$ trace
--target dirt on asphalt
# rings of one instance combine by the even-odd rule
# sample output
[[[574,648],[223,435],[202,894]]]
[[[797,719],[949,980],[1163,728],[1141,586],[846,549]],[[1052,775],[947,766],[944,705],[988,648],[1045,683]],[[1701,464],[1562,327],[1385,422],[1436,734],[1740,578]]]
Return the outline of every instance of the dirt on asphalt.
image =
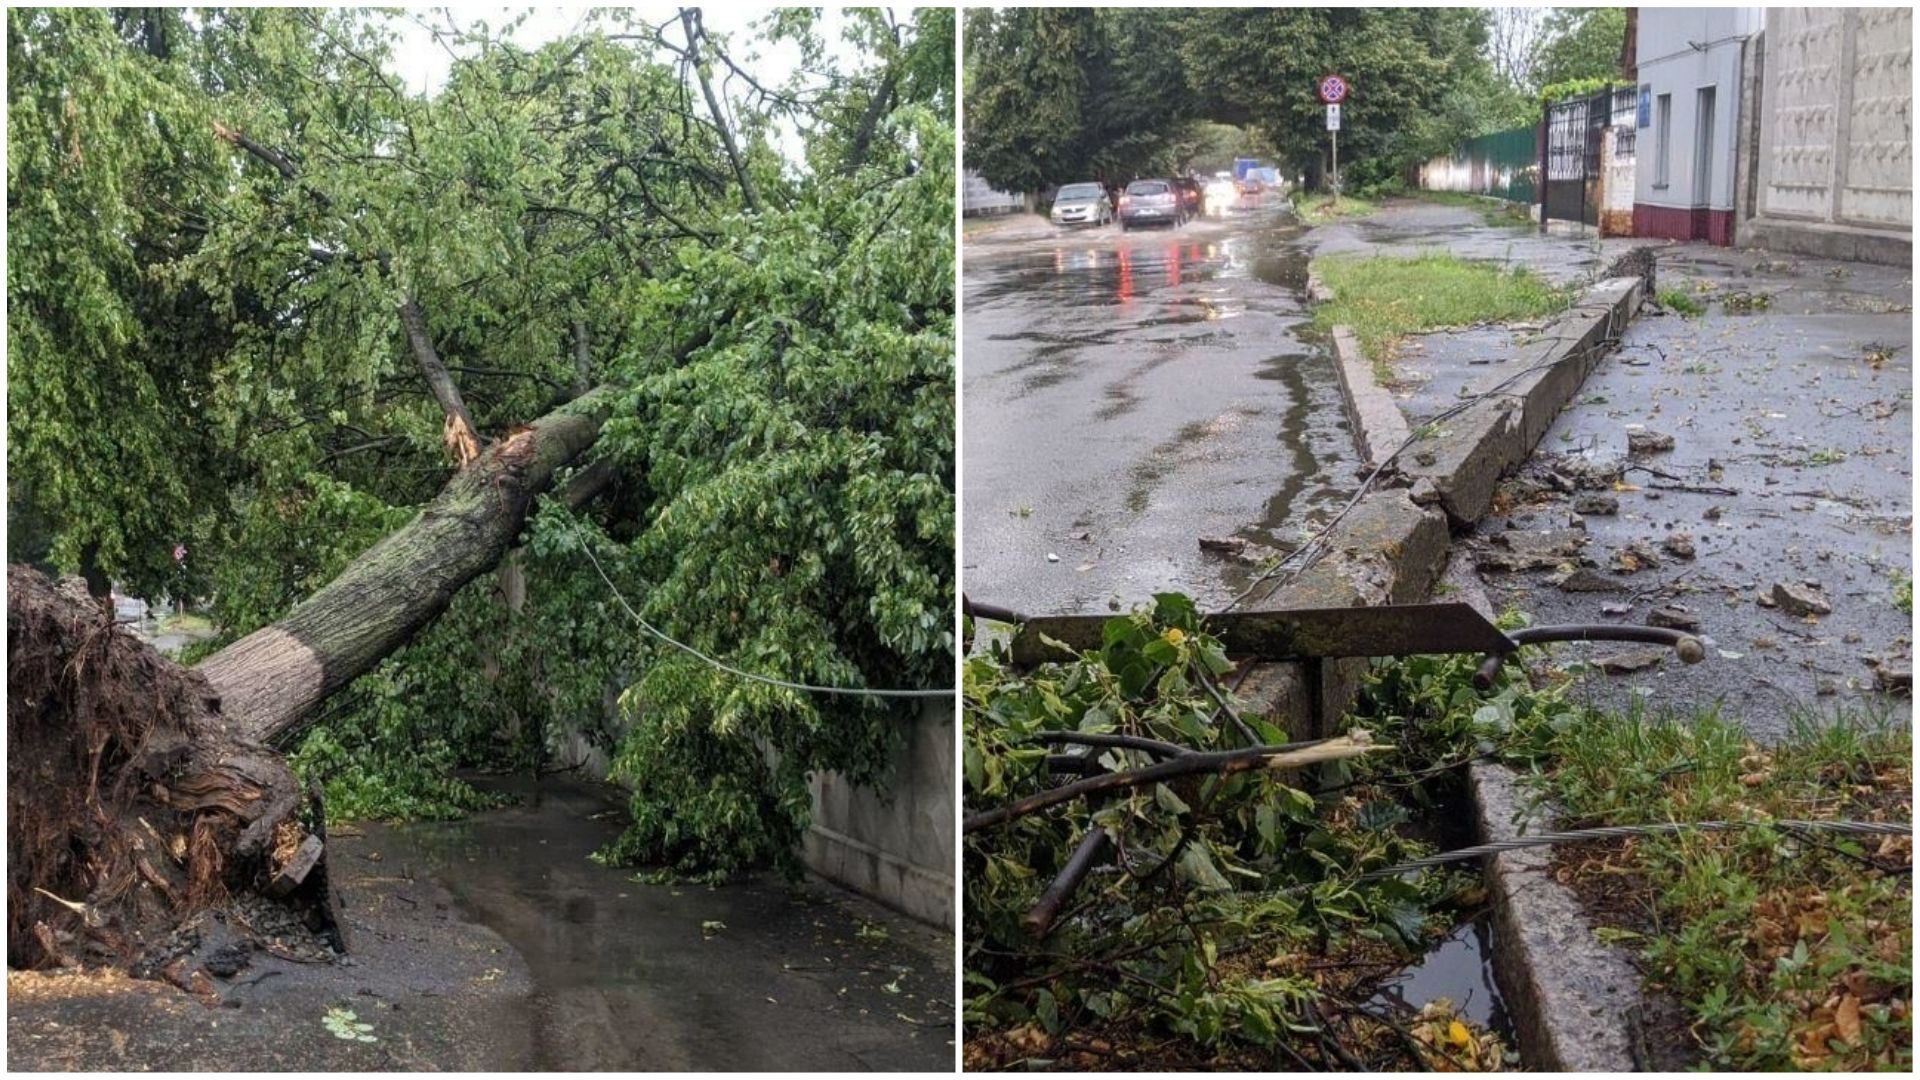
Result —
[[[9,972],[8,1067],[20,1070],[831,1070],[950,1071],[953,1056],[951,939],[824,884],[798,886],[767,878],[722,886],[641,884],[630,871],[599,866],[587,857],[622,827],[617,792],[602,785],[551,777],[487,782],[523,798],[521,804],[454,822],[335,829],[329,868],[341,887],[351,953],[335,962],[301,962],[257,952],[231,978],[215,978],[206,997],[122,975],[79,972]],[[324,1021],[344,1009],[368,1028],[369,1042],[338,1037]]]

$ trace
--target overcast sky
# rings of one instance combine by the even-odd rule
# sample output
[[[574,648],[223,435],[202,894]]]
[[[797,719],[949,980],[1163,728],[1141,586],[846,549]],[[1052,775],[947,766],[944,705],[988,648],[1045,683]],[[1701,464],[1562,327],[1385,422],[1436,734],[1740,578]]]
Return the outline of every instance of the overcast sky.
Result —
[[[752,24],[776,9],[772,6],[744,6],[728,4],[701,8],[705,29],[728,42],[728,55],[766,87],[784,84],[801,62],[800,49],[790,41],[772,43],[756,40]],[[396,17],[393,23],[399,36],[394,59],[410,90],[428,93],[437,92],[447,78],[453,59],[427,26],[446,27],[449,15],[444,9],[418,9]],[[582,5],[538,8],[511,7],[454,9],[451,16],[464,28],[483,21],[496,31],[522,12],[531,12],[510,37],[517,44],[530,49],[588,26],[591,11],[608,9]],[[838,9],[824,8],[818,29],[831,57],[844,66],[854,66],[850,48],[840,37],[842,22]],[[629,8],[637,18],[656,25],[678,17],[679,5],[647,4]],[[804,151],[796,132],[786,123],[780,124],[779,150],[791,161],[798,161]],[[667,30],[667,41],[679,43],[681,32],[677,26]],[[716,78],[716,88],[724,88],[724,80]],[[735,96],[745,88],[735,84]]]

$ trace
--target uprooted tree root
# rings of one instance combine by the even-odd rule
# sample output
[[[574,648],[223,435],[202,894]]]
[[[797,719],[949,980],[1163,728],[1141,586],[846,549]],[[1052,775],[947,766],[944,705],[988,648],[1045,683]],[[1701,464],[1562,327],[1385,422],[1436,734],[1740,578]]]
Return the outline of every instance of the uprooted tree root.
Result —
[[[233,733],[206,681],[115,626],[110,612],[81,589],[55,585],[30,567],[8,569],[8,966],[38,968],[91,964],[148,967],[180,927],[195,916],[246,894],[280,892],[314,930],[332,929],[332,908],[323,870],[289,883],[289,867],[321,823],[281,756]]]

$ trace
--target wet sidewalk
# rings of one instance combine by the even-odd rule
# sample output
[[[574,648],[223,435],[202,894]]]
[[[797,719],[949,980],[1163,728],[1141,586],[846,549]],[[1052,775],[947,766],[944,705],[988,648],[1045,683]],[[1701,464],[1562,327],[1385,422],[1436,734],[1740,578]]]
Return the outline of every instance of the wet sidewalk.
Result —
[[[1841,705],[1910,715],[1911,616],[1896,605],[1896,593],[1912,566],[1912,335],[1909,274],[1899,269],[1676,244],[1658,251],[1658,288],[1685,291],[1707,309],[1700,318],[1645,310],[1586,384],[1471,539],[1494,602],[1528,611],[1539,622],[1615,622],[1696,627],[1709,643],[1707,661],[1688,668],[1660,650],[1595,646],[1565,652],[1604,665],[1582,690],[1600,705],[1689,710],[1718,706],[1762,738],[1779,734],[1797,716]]]
[[[331,871],[339,877],[353,952],[344,964],[300,963],[257,954],[247,968],[217,985],[214,1005],[161,984],[91,976],[14,973],[9,978],[9,1066],[16,1069],[316,1070],[831,1070],[950,1071],[953,1058],[952,939],[824,885],[797,887],[770,878],[722,886],[640,884],[630,871],[601,867],[586,857],[619,831],[619,810],[604,786],[551,778],[504,783],[527,801],[460,822],[339,829]],[[340,1008],[370,1026],[371,1041],[346,1041],[329,1032],[322,1018]]]

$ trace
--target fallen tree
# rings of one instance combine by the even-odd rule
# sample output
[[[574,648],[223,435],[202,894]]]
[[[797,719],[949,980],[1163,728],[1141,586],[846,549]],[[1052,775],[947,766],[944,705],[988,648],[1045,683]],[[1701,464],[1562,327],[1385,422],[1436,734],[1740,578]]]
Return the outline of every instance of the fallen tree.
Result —
[[[112,612],[79,590],[60,590],[30,567],[9,567],[9,956],[10,966],[57,966],[91,958],[130,963],[187,916],[240,892],[282,893],[320,931],[336,922],[322,880],[325,850],[310,842],[324,826],[323,817],[269,741],[293,728],[329,695],[372,667],[437,617],[462,587],[494,567],[522,528],[534,499],[598,437],[612,392],[603,387],[486,448],[408,525],[381,541],[283,619],[242,638],[189,670],[174,663],[114,624]]]
[[[18,570],[9,727],[29,752],[10,765],[10,963],[150,962],[216,908],[328,922],[324,808],[368,817],[457,814],[483,801],[454,768],[541,766],[559,746],[592,745],[632,793],[632,824],[603,858],[720,877],[793,857],[813,771],[881,778],[904,710],[737,680],[611,616],[610,580],[660,632],[758,673],[813,685],[940,686],[951,676],[952,510],[952,13],[933,11],[930,37],[878,10],[853,13],[868,55],[779,85],[700,84],[735,61],[693,13],[653,26],[614,10],[573,36],[526,49],[479,25],[448,30],[455,62],[431,97],[409,92],[391,73],[398,41],[388,17],[367,11],[42,9],[9,22],[10,187],[26,197],[9,211],[9,562],[51,566],[132,595],[208,598],[207,616],[238,639],[187,670],[121,634],[98,606]],[[782,115],[809,131],[806,162],[787,160],[761,134]],[[800,12],[764,33],[815,47],[825,29]],[[535,505],[571,461],[583,464],[538,514]]]

